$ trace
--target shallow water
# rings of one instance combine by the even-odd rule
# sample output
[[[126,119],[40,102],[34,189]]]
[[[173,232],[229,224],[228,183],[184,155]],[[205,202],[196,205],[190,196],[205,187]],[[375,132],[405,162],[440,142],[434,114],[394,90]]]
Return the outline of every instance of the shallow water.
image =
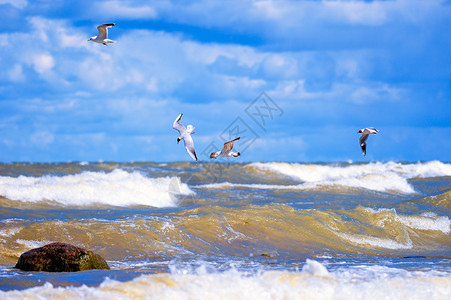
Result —
[[[271,163],[230,164],[226,158],[224,163],[75,163],[53,164],[0,164],[0,298],[80,298],[103,298],[112,296],[122,298],[201,298],[205,299],[240,298],[272,299],[313,297],[326,299],[421,298],[442,299],[451,297],[451,164],[436,161],[416,163],[385,162],[332,164]],[[112,270],[69,273],[23,272],[13,268],[22,252],[56,241],[66,242],[92,250],[105,258]]]

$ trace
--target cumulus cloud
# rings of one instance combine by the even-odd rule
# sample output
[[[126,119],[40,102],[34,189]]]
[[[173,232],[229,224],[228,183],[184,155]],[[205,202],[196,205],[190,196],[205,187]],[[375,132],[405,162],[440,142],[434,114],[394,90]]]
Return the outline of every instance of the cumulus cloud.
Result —
[[[21,64],[16,64],[8,71],[9,79],[12,81],[21,82],[19,81],[24,81],[25,77],[24,72],[23,74],[23,69]]]
[[[354,24],[376,26],[384,25],[389,19],[389,12],[395,9],[393,3],[389,2],[374,1],[370,2],[356,1],[345,2],[341,1],[329,1],[323,2],[324,10],[324,14],[334,17],[337,22],[342,22],[350,24]]]
[[[418,0],[376,1],[344,1],[340,0],[304,1],[287,0],[277,1],[266,0],[258,1],[246,1],[236,0],[228,1],[228,6],[212,1],[205,0],[193,2],[157,2],[154,7],[159,17],[186,24],[194,24],[201,26],[224,28],[241,33],[246,32],[265,36],[275,40],[285,39],[289,36],[292,40],[297,36],[310,40],[315,38],[312,30],[321,35],[328,31],[333,34],[338,31],[342,33],[357,25],[380,27],[387,24],[403,22],[414,24],[419,24],[426,18],[431,18],[431,12],[439,10],[441,5],[441,0],[422,1]]]
[[[373,102],[392,101],[396,101],[401,100],[403,96],[407,95],[407,91],[403,89],[399,88],[390,87],[389,85],[385,84],[375,84],[372,86],[359,87],[350,93],[351,97],[350,98],[354,103],[359,104],[367,104]]]
[[[155,10],[152,6],[142,5],[142,1],[124,1],[113,0],[109,1],[94,2],[93,9],[95,11],[100,11],[103,15],[107,15],[112,18],[116,18],[127,19],[125,18],[134,19],[153,19],[157,17],[157,14]]]
[[[9,4],[19,9],[21,9],[25,8],[28,4],[29,3],[25,0],[0,0],[0,5],[5,4]]]
[[[54,59],[50,54],[45,53],[43,54],[38,54],[34,55],[31,62],[36,72],[40,73],[41,74],[49,71],[53,68],[55,64]]]
[[[32,141],[54,147],[64,145],[77,152],[81,160],[96,158],[109,159],[128,159],[127,153],[146,158],[138,145],[157,154],[166,153],[159,160],[180,160],[166,150],[174,146],[172,121],[181,111],[196,127],[196,145],[204,146],[238,116],[246,117],[244,110],[263,90],[285,110],[284,116],[268,135],[262,134],[261,144],[271,148],[281,140],[286,148],[316,149],[315,143],[325,148],[320,139],[333,127],[318,130],[328,124],[339,124],[342,128],[366,122],[404,122],[433,115],[439,124],[445,124],[449,90],[439,82],[448,82],[449,72],[443,66],[449,62],[449,44],[444,30],[451,7],[441,7],[439,1],[414,1],[411,8],[406,0],[388,1],[246,1],[234,0],[225,2],[203,1],[198,2],[160,1],[147,4],[137,1],[94,1],[95,10],[81,16],[77,15],[83,6],[57,18],[42,7],[23,16],[23,27],[0,33],[0,74],[2,96],[0,113],[14,116],[2,120],[2,128],[12,129],[13,135],[0,139],[13,141],[15,136],[33,137]],[[110,30],[110,36],[118,42],[107,47],[86,41],[95,33],[100,9],[120,25]],[[418,96],[419,86],[429,84],[423,79],[427,75],[438,79],[438,83]],[[314,126],[307,137],[294,128]],[[439,107],[434,109],[422,105],[425,98]],[[410,115],[403,111],[404,119],[398,118],[398,111],[408,106]],[[92,154],[86,144],[92,144],[97,152]],[[289,152],[278,157],[289,159]],[[300,143],[289,140],[294,135]],[[257,160],[260,154],[257,150],[254,155]],[[299,159],[312,157],[299,155]],[[370,110],[371,114],[361,114]]]

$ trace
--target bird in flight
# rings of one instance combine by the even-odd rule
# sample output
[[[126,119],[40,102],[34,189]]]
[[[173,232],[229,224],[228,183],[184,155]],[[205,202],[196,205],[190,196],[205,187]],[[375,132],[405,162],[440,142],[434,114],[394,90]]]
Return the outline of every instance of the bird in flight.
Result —
[[[362,134],[359,140],[360,145],[364,156],[366,155],[366,141],[370,133],[371,134],[377,134],[378,132],[378,130],[373,127],[367,127],[369,128],[365,128],[358,131],[358,133],[362,133]]]
[[[191,134],[195,134],[194,129],[195,127],[191,125],[188,125],[186,129],[180,122],[180,121],[183,114],[182,112],[176,119],[173,124],[173,128],[178,131],[180,135],[177,139],[177,145],[182,139],[184,140],[185,148],[188,153],[191,157],[192,158],[197,161],[197,157],[195,152],[193,140],[191,136]]]
[[[113,43],[117,42],[109,39],[108,38],[108,28],[109,28],[116,25],[115,23],[110,23],[108,24],[99,25],[97,28],[99,33],[98,32],[98,36],[94,36],[89,39],[88,41],[92,41],[103,44],[107,47],[107,43]]]
[[[215,158],[215,160],[218,156],[225,157],[229,157],[233,156],[234,157],[238,157],[240,156],[240,152],[232,152],[232,150],[234,142],[240,139],[240,137],[225,143],[224,144],[223,149],[220,151],[215,152],[211,153],[210,158]]]

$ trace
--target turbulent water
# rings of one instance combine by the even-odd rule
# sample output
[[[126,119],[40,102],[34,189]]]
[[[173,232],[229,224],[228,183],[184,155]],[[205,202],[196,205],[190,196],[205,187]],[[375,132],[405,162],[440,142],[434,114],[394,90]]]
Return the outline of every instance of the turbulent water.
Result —
[[[57,298],[62,299],[88,298],[223,299],[374,299],[384,298],[431,299],[451,299],[451,164],[437,161],[413,163],[384,162],[331,164],[267,163],[229,164],[232,160],[224,159],[225,163],[73,163],[51,164],[0,164],[0,298],[11,299]],[[105,258],[112,269],[69,273],[24,272],[13,268],[21,253],[56,241],[64,242],[89,249]]]

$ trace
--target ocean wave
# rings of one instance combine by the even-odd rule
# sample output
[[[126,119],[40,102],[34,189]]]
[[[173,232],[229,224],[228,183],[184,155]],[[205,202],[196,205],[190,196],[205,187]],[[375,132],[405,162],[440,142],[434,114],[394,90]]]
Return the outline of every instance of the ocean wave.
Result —
[[[374,225],[381,227],[397,225],[394,226],[402,225],[417,230],[440,231],[445,234],[449,234],[451,231],[451,221],[449,217],[445,216],[439,216],[432,212],[427,212],[420,215],[402,215],[397,213],[395,209],[377,209],[377,210],[370,208],[360,208],[363,214],[366,214]]]
[[[98,286],[90,286],[84,285],[77,287],[71,286],[63,287],[55,286],[48,282],[41,286],[30,288],[24,290],[0,291],[0,298],[9,299],[48,299],[98,298],[125,299],[264,299],[376,299],[386,298],[403,299],[445,299],[451,294],[450,275],[446,274],[439,276],[433,273],[416,273],[392,268],[388,270],[386,268],[372,269],[367,272],[375,275],[370,278],[360,279],[359,272],[366,271],[367,267],[330,272],[323,264],[313,260],[307,260],[301,271],[294,272],[286,271],[263,271],[256,274],[250,274],[233,269],[221,272],[206,266],[199,266],[194,272],[181,268],[170,273],[150,274],[143,274],[131,280],[123,282],[113,279],[107,278]]]
[[[414,246],[410,239],[405,243],[401,243],[391,239],[372,236],[361,234],[353,234],[341,232],[337,232],[336,234],[343,239],[353,244],[362,245],[362,246],[367,245],[380,248],[393,250],[398,249],[410,249]]]
[[[342,190],[345,188],[352,188],[354,189],[359,188],[382,192],[390,192],[415,193],[415,191],[409,184],[406,179],[401,178],[392,174],[387,174],[383,175],[368,175],[358,178],[348,178],[333,180],[328,180],[313,182],[305,182],[300,184],[290,185],[260,184],[246,184],[225,182],[200,185],[196,186],[197,188],[220,189],[240,188],[259,189],[282,190],[316,190],[320,189],[325,190]]]
[[[360,206],[351,210],[343,211],[324,209],[296,209],[285,204],[272,204],[270,205],[249,205],[241,207],[224,207],[212,206],[191,208],[169,214],[157,215],[140,214],[113,220],[101,219],[97,217],[71,220],[43,220],[38,217],[34,220],[0,221],[0,263],[16,263],[21,253],[54,241],[66,241],[94,251],[108,260],[127,261],[129,257],[143,257],[152,256],[151,261],[156,257],[188,257],[195,253],[220,257],[232,253],[237,257],[259,257],[263,255],[287,255],[304,258],[311,253],[358,253],[367,255],[382,254],[399,255],[398,250],[403,250],[403,255],[409,255],[413,253],[449,255],[449,238],[451,221],[448,215],[440,216],[432,212],[411,215],[399,213],[390,208],[376,209]]]
[[[60,176],[48,175],[40,177],[19,176],[19,177],[0,176],[0,195],[10,200],[35,203],[40,202],[54,203],[66,206],[80,206],[101,205],[122,206],[141,205],[157,207],[171,207],[177,205],[177,196],[195,194],[186,184],[180,182],[179,177],[149,178],[138,172],[127,172],[120,169],[116,169],[109,173],[88,171],[73,175]]]
[[[434,206],[441,207],[445,207],[449,209],[451,209],[451,190],[449,190],[437,195],[434,195],[419,199],[415,200],[415,202],[421,202],[434,205]]]
[[[395,209],[389,209],[385,208],[377,209],[359,206],[354,210],[350,212],[350,216],[356,219],[360,226],[360,232],[365,228],[366,233],[358,232],[353,232],[349,229],[353,228],[354,222],[346,226],[346,222],[342,221],[338,222],[341,225],[328,225],[329,229],[342,239],[349,243],[361,246],[368,246],[391,250],[404,249],[412,249],[419,246],[424,248],[426,239],[419,242],[425,236],[432,240],[434,235],[431,231],[436,231],[448,235],[451,231],[451,221],[449,217],[445,216],[439,216],[432,212],[427,212],[420,215],[408,215],[398,214]],[[338,218],[333,218],[335,224]],[[421,231],[428,231],[428,233],[421,233]],[[439,237],[435,242],[440,241]]]
[[[388,192],[415,193],[413,187],[409,184],[408,180],[414,178],[422,178],[444,176],[451,176],[451,164],[444,163],[437,161],[431,161],[431,162],[408,164],[392,162],[383,163],[379,162],[364,164],[338,165],[307,164],[274,162],[266,163],[253,163],[246,165],[247,168],[259,172],[273,172],[292,177],[300,180],[306,183],[312,183],[319,187],[324,186],[340,186],[360,188],[383,192]]]
[[[296,190],[300,189],[300,190],[309,188],[304,184],[294,185],[285,185],[263,184],[246,184],[234,183],[226,182],[223,182],[219,183],[213,183],[194,186],[197,188],[218,189],[242,188],[255,189],[292,189]]]

